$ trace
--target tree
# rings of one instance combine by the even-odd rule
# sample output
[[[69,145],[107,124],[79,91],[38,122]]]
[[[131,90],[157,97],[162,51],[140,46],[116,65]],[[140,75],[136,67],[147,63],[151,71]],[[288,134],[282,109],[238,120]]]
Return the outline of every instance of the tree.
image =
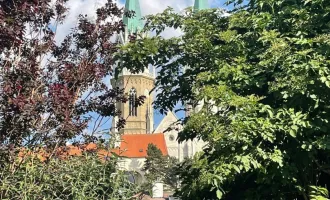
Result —
[[[120,18],[124,12],[111,0],[107,1],[104,6],[96,10],[96,20],[90,20],[89,16],[79,15],[77,25],[66,36],[63,41],[55,41],[58,25],[65,22],[66,16],[69,11],[66,7],[67,0],[8,0],[0,2],[0,149],[0,197],[7,199],[51,199],[55,198],[66,199],[123,199],[130,198],[135,191],[136,187],[129,184],[122,171],[116,170],[117,158],[112,156],[108,160],[103,162],[96,156],[63,160],[55,155],[59,149],[65,151],[65,143],[79,137],[81,143],[97,142],[96,132],[102,123],[102,119],[111,117],[120,116],[120,111],[115,108],[116,102],[126,102],[127,98],[122,89],[109,87],[105,80],[112,76],[114,63],[113,56],[118,48],[116,43],[112,40],[116,33],[124,30],[124,25]],[[35,155],[41,151],[47,155],[47,160],[43,162],[34,158],[29,158],[29,154]],[[88,123],[92,120],[88,113],[93,113],[99,116],[95,127],[88,127]],[[29,153],[22,158],[18,155],[26,148]],[[125,123],[125,119],[120,119],[117,128],[121,128]],[[94,128],[91,133],[83,134],[87,128]],[[138,97],[137,105],[143,102],[143,97]],[[110,151],[108,145],[104,151]],[[110,145],[114,141],[108,141]]]
[[[178,102],[189,102],[194,106],[199,103],[204,102],[202,109],[183,121],[184,129],[179,135],[179,141],[200,138],[209,143],[202,155],[195,158],[180,175],[182,187],[178,194],[184,199],[317,199],[315,194],[326,196],[329,189],[330,171],[329,109],[330,75],[329,67],[330,47],[329,27],[330,2],[325,0],[270,1],[266,0],[250,0],[244,5],[242,0],[232,0],[227,3],[237,6],[228,15],[217,9],[195,12],[189,9],[184,14],[175,14],[171,8],[154,16],[148,16],[145,29],[157,32],[155,37],[138,39],[122,48],[117,56],[123,66],[135,66],[135,70],[141,70],[150,63],[160,69],[156,82],[157,98],[154,106],[164,112],[173,109]],[[183,36],[166,39],[158,36],[166,27],[179,28],[183,31]]]
[[[172,157],[168,156],[167,159],[167,164],[165,168],[165,172],[164,183],[168,186],[170,190],[175,190],[178,188],[179,184],[178,170],[181,168],[178,169],[179,163],[180,163],[178,159],[176,157]]]
[[[148,183],[150,185],[154,184],[157,181],[162,181],[163,177],[165,176],[164,171],[165,173],[164,168],[166,165],[166,163],[163,155],[160,149],[155,145],[151,143],[149,144],[148,145],[147,152],[147,156],[145,162],[144,161],[143,171],[147,172],[146,173],[145,176]]]
[[[0,2],[0,27],[1,31],[0,38],[0,78],[0,154],[7,155],[15,149],[22,146],[32,148],[38,146],[43,146],[52,149],[53,147],[65,145],[67,141],[82,135],[91,119],[87,114],[92,112],[100,116],[98,119],[109,117],[119,116],[120,111],[115,109],[116,102],[126,102],[127,98],[122,89],[109,87],[109,83],[104,82],[105,78],[112,75],[114,61],[112,56],[117,50],[117,44],[110,39],[117,33],[124,30],[124,24],[120,19],[124,11],[110,0],[102,7],[96,10],[96,20],[89,20],[88,16],[79,15],[77,26],[69,33],[59,45],[55,41],[57,26],[65,21],[65,16],[68,11],[66,4],[67,0],[58,0],[54,1],[48,0],[35,1],[25,0],[9,0]],[[85,135],[88,142],[96,140],[95,132]],[[118,129],[124,125],[124,119],[119,119]],[[136,100],[141,103],[144,97],[140,97]],[[99,121],[95,124],[104,124]],[[93,130],[97,130],[96,126]]]
[[[147,152],[147,156],[143,167],[143,171],[145,172],[146,184],[142,187],[147,191],[151,191],[153,186],[157,181],[161,181],[162,182],[171,189],[173,190],[177,188],[178,180],[177,173],[176,175],[177,170],[175,170],[176,167],[179,162],[177,161],[179,160],[174,157],[166,156],[165,157],[159,148],[155,145],[151,143],[152,144],[148,144]]]

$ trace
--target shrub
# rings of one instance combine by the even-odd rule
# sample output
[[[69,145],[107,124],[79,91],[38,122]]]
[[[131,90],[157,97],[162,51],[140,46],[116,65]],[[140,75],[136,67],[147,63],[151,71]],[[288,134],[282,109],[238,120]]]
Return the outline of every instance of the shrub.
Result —
[[[128,199],[132,196],[137,193],[137,189],[133,184],[129,182],[123,171],[116,170],[116,158],[112,156],[106,159],[100,159],[99,156],[93,153],[83,153],[83,156],[75,156],[64,160],[55,158],[45,162],[41,162],[39,158],[30,156],[20,163],[19,161],[12,165],[6,164],[3,171],[0,174],[0,199]],[[21,165],[15,167],[15,172],[10,169],[14,169],[13,165]]]

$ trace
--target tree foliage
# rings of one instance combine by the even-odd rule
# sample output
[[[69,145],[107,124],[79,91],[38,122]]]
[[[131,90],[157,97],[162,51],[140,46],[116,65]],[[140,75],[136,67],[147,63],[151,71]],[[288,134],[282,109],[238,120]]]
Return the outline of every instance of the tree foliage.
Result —
[[[156,182],[162,182],[168,186],[169,188],[173,190],[177,188],[178,180],[178,179],[175,168],[178,164],[178,160],[174,157],[166,156],[164,156],[160,149],[155,145],[151,143],[148,146],[147,151],[147,155],[146,159],[144,163],[143,170],[145,174],[146,181],[143,187],[146,191],[151,191],[153,186]]]
[[[180,170],[179,165],[180,162],[179,161],[176,157],[169,157],[171,156],[167,157],[167,164],[165,167],[166,172],[165,175],[164,180],[164,184],[171,190],[176,190],[179,186],[179,181],[178,170]]]
[[[217,9],[212,9],[194,13],[190,8],[184,14],[176,14],[170,8],[159,14],[152,16],[148,16],[145,29],[156,31],[156,36],[139,39],[123,47],[118,55],[122,67],[133,66],[135,71],[141,70],[150,63],[160,69],[155,86],[158,93],[154,106],[162,111],[172,110],[178,102],[184,103],[188,102],[195,106],[203,102],[203,109],[184,120],[184,129],[179,136],[179,141],[200,138],[209,143],[202,154],[186,165],[186,171],[181,173],[182,188],[178,193],[183,199],[309,199],[326,198],[330,183],[330,159],[329,116],[330,73],[329,69],[330,47],[330,2],[326,0],[280,0],[276,1],[262,0],[249,0],[245,6],[241,0],[231,0],[227,4],[236,4],[235,9],[231,11],[229,16]],[[166,39],[158,36],[166,27],[179,28],[184,32],[182,36]]]
[[[0,169],[0,199],[125,199],[131,197],[136,190],[127,180],[121,171],[116,170],[116,158],[103,162],[95,156],[77,157],[63,161],[54,155],[58,148],[64,148],[67,142],[77,138],[82,142],[94,142],[98,139],[95,133],[101,125],[100,121],[95,121],[95,127],[88,127],[88,123],[92,120],[90,113],[99,116],[98,120],[109,117],[120,116],[120,111],[114,107],[117,102],[126,102],[127,98],[122,89],[109,87],[110,83],[104,83],[113,73],[113,56],[119,47],[112,39],[116,34],[125,29],[121,18],[124,11],[111,0],[106,1],[104,5],[96,10],[95,20],[86,15],[80,15],[77,20],[77,26],[72,28],[62,41],[57,38],[58,26],[66,22],[66,14],[71,11],[66,7],[68,0],[2,0],[0,4]],[[42,148],[48,156],[45,162],[26,156],[21,160],[17,159],[18,154],[26,148],[35,153]],[[121,129],[124,125],[126,120],[120,119],[116,128]],[[83,133],[87,128],[94,130],[87,134]],[[143,101],[143,97],[139,97],[137,105]]]
[[[148,145],[147,152],[147,156],[145,162],[144,161],[143,171],[147,172],[146,173],[145,177],[148,183],[153,184],[157,181],[161,181],[165,174],[164,173],[164,166],[166,166],[165,160],[163,155],[160,149],[155,145],[151,143],[149,144]]]

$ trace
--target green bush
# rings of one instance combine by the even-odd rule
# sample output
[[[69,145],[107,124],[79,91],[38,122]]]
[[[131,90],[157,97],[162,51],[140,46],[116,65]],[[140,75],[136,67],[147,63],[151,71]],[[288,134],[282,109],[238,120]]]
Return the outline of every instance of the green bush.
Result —
[[[105,161],[100,159],[97,155],[85,153],[82,157],[74,157],[64,160],[54,158],[45,163],[41,162],[38,158],[29,158],[22,163],[15,163],[21,165],[13,171],[13,165],[5,164],[4,170],[0,172],[0,199],[130,199],[130,197],[137,193],[137,189],[133,184],[129,182],[123,171],[116,170],[116,158],[111,157]]]

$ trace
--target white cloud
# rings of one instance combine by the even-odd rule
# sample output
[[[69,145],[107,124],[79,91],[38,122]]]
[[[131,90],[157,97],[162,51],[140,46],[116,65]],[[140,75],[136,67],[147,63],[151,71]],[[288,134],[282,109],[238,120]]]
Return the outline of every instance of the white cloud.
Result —
[[[105,4],[108,0],[72,0],[68,1],[67,5],[70,10],[64,24],[62,24],[57,27],[56,40],[59,44],[63,40],[66,35],[70,32],[70,30],[76,26],[78,21],[77,21],[79,14],[87,14],[91,18],[95,18],[95,12],[97,8]],[[188,7],[193,5],[193,0],[140,0],[141,11],[143,16],[151,14],[155,14],[161,12],[168,7],[172,7],[179,12]],[[179,30],[170,30],[163,33],[164,37],[176,36],[181,34]],[[124,2],[118,1],[120,7],[124,6]]]
[[[70,10],[66,20],[64,24],[58,26],[56,37],[56,42],[61,42],[64,38],[70,31],[73,28],[77,25],[77,19],[80,14],[87,14],[90,18],[95,18],[95,12],[97,8],[105,4],[108,0],[71,0],[66,4]],[[172,7],[175,11],[180,12],[186,8],[194,5],[194,0],[140,0],[141,11],[143,16],[153,14],[159,13],[168,7]],[[162,34],[166,38],[174,36],[177,36],[182,34],[180,30],[169,29]],[[223,6],[226,0],[209,0],[210,5],[214,7],[215,6]],[[123,7],[125,3],[125,0],[117,0],[118,6]]]
[[[193,0],[144,0],[140,0],[140,4],[142,12],[143,15],[147,15],[160,13],[168,7],[172,7],[175,11],[180,12],[184,9],[188,7],[193,5]],[[182,34],[181,30],[177,29],[166,29],[162,35],[165,38],[169,38],[174,36],[178,36]]]
[[[60,43],[71,30],[72,28],[76,27],[76,26],[78,22],[78,16],[81,14],[85,15],[86,14],[89,18],[94,19],[96,18],[96,9],[104,5],[107,1],[108,0],[72,0],[68,1],[67,6],[69,9],[69,11],[64,23],[60,25],[58,25],[56,34],[56,38],[55,38],[58,43]],[[124,5],[119,3],[121,7]]]
[[[143,14],[146,15],[151,14],[155,14],[161,12],[168,7],[171,7],[177,11],[180,11],[188,7],[193,5],[193,0],[140,0],[140,4],[142,11]]]

